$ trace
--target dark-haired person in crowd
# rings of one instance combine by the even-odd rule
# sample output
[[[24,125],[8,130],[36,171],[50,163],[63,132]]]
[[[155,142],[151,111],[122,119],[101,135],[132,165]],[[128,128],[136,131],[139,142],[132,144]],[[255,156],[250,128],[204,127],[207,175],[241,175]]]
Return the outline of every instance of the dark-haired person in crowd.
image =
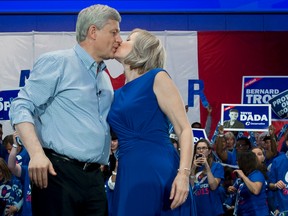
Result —
[[[2,144],[3,144],[3,139],[2,141],[3,135],[3,126],[0,122],[0,157],[2,157],[7,163],[8,159],[8,156],[9,154],[5,148]]]
[[[17,132],[14,132],[13,137],[14,143],[13,141],[13,146],[10,152],[8,160],[8,167],[14,176],[15,176],[20,179],[22,186],[23,206],[22,205],[21,215],[24,216],[32,216],[31,201],[31,187],[28,170],[28,164],[23,163],[21,164],[17,162],[17,157],[18,153],[19,145],[16,141],[16,137],[18,136]]]
[[[288,130],[287,130],[284,136],[285,136],[285,137],[281,146],[280,152],[286,153],[288,150]]]
[[[267,202],[266,189],[265,178],[261,171],[258,168],[258,160],[256,154],[250,151],[246,151],[248,152],[243,152],[239,153],[238,157],[238,161],[239,169],[234,171],[242,181],[237,191],[236,202],[234,211],[235,215],[244,216],[248,215],[259,216],[268,216],[269,212]]]
[[[280,155],[274,159],[271,165],[271,168],[269,172],[269,188],[274,191],[275,191],[276,195],[275,196],[276,199],[275,204],[276,212],[278,213],[279,212],[288,211],[288,151],[284,154]]]
[[[163,215],[192,216],[195,212],[189,179],[193,153],[192,142],[193,138],[191,128],[185,110],[184,104],[179,92],[169,75],[163,68],[165,64],[165,50],[159,38],[147,31],[135,28],[128,36],[115,53],[115,58],[123,65],[126,78],[126,84],[115,91],[114,99],[108,117],[108,121],[112,129],[117,135],[119,143],[118,152],[118,162],[117,177],[114,192],[112,216],[132,216]],[[180,150],[180,157],[170,140],[168,128],[170,121],[174,127],[174,131],[179,139]]]
[[[29,155],[27,151],[23,145],[19,145],[15,140],[13,137],[13,134],[10,134],[5,137],[3,141],[3,145],[9,154],[13,148],[13,144],[17,144],[17,150],[16,148],[17,153],[17,157],[16,159],[18,164],[23,165],[21,164],[26,165],[28,166],[30,159]]]
[[[230,119],[223,122],[223,127],[226,128],[237,128],[241,129],[245,128],[244,124],[238,120],[237,120],[239,116],[239,111],[236,109],[230,109],[229,111],[229,115]]]
[[[253,146],[252,151],[257,157],[259,165],[258,169],[261,171],[265,178],[266,182],[266,188],[267,200],[268,204],[269,212],[275,212],[276,210],[275,203],[275,192],[269,189],[269,182],[268,171],[267,167],[265,163],[265,151],[262,147],[258,146],[259,147],[254,147]]]
[[[180,151],[179,140],[176,134],[172,133],[170,133],[169,138],[170,136],[170,140],[173,145],[179,154],[180,154]]]
[[[214,161],[211,147],[209,142],[205,139],[201,139],[194,145],[194,153],[193,162],[192,166],[191,171],[190,181],[193,187],[193,194],[195,198],[197,210],[197,216],[216,216],[221,215],[224,213],[219,189],[221,181],[224,179],[224,170],[221,164]]]
[[[118,138],[115,132],[111,130],[111,149],[108,165],[104,167],[106,167],[106,174],[104,175],[105,179],[105,188],[107,197],[108,205],[108,215],[111,216],[112,214],[113,201],[113,197],[117,173],[118,162],[116,157],[117,155],[118,142]]]
[[[0,156],[0,215],[19,216],[20,214],[20,210],[23,204],[22,197],[22,186],[20,182],[13,176],[7,165],[6,161],[2,158]]]
[[[277,150],[277,144],[275,136],[275,127],[272,125],[270,125],[268,129],[269,133],[262,133],[264,134],[260,136],[260,145],[264,150],[265,162],[268,170],[272,162],[279,154],[279,153]]]
[[[76,36],[77,44],[71,49],[55,51],[41,55],[34,65],[29,78],[12,103],[9,112],[11,124],[17,131],[30,156],[29,171],[32,187],[32,211],[35,216],[46,216],[59,215],[80,216],[91,215],[104,216],[107,211],[107,202],[103,176],[100,170],[100,165],[108,163],[110,148],[110,128],[107,121],[107,117],[113,98],[114,91],[109,76],[105,71],[106,67],[104,60],[112,59],[121,42],[119,23],[121,19],[119,12],[109,6],[97,4],[83,9],[78,14],[76,25]]]

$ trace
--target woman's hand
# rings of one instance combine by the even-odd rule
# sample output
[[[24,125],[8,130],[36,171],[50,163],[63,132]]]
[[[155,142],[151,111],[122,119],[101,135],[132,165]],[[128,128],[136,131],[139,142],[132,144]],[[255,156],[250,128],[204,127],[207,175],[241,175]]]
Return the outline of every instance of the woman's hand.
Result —
[[[205,167],[209,166],[207,160],[207,159],[203,153],[201,156],[197,158],[195,156],[194,162],[193,160],[193,165],[196,167],[202,167],[200,166],[205,165]]]
[[[232,172],[237,174],[239,178],[244,179],[242,178],[246,176],[245,175],[242,170],[241,170],[237,169],[239,170],[235,170]]]
[[[170,200],[173,200],[170,207],[172,208],[170,209],[174,209],[178,207],[183,204],[186,200],[188,196],[189,192],[189,177],[190,173],[185,170],[179,170],[178,173],[173,182],[172,187],[170,194]]]
[[[229,193],[234,193],[238,190],[233,186],[229,186],[227,189]]]

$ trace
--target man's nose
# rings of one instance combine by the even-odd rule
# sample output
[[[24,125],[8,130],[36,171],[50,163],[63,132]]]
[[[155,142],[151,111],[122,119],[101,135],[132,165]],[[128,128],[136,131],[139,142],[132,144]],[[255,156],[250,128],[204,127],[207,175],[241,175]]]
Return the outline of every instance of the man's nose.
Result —
[[[122,39],[120,35],[121,34],[119,34],[116,39],[117,43],[121,44],[123,40]]]

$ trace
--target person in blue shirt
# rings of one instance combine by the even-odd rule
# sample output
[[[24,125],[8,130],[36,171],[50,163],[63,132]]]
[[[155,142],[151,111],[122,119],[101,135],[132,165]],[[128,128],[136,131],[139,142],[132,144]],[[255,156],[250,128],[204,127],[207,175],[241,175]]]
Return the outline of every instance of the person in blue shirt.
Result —
[[[28,165],[30,161],[30,159],[29,155],[27,151],[23,145],[17,145],[17,157],[16,159],[18,164]],[[13,134],[11,134],[6,136],[3,142],[3,144],[9,155],[13,147],[13,143],[14,144],[18,143],[13,139]],[[7,161],[8,163],[8,159],[7,157]]]
[[[220,195],[220,184],[224,177],[224,170],[221,164],[213,161],[212,149],[209,142],[205,139],[200,139],[195,145],[195,154],[193,158],[193,162],[192,166],[191,171],[190,181],[193,187],[193,194],[195,198],[198,216],[216,216],[224,214],[224,212]]]
[[[248,152],[243,152],[239,153],[238,157],[238,161],[239,169],[234,171],[242,181],[242,182],[239,186],[237,191],[235,207],[234,212],[236,215],[247,216],[253,215],[254,216],[268,216],[269,214],[268,206],[267,202],[266,189],[265,178],[261,171],[258,169],[259,165],[258,160],[256,154],[251,151],[246,151]]]
[[[3,135],[3,127],[1,123],[0,125],[0,157],[4,158],[4,159],[7,163],[8,158],[8,154],[9,155],[7,151],[3,145],[2,146],[3,140],[2,141]]]
[[[286,154],[282,154],[273,160],[270,171],[269,172],[269,182],[270,180],[269,187],[270,189],[276,192],[276,196],[275,194],[276,200],[276,211],[278,212],[287,211],[288,209],[288,152],[287,150]]]
[[[22,205],[22,186],[20,182],[12,174],[7,165],[6,161],[2,158],[0,156],[0,215],[12,215],[19,216],[19,212],[17,212],[21,209]]]
[[[17,142],[15,140],[15,136],[17,136],[17,133],[14,133],[14,142],[13,147],[10,152],[8,160],[8,167],[14,176],[15,176],[20,179],[22,185],[23,203],[21,214],[23,216],[32,216],[31,201],[31,188],[28,170],[28,165],[26,164],[21,164],[21,165],[17,162],[18,146]]]
[[[237,138],[235,146],[232,151],[230,151],[225,148],[226,144],[225,136],[224,134],[223,127],[221,128],[221,126],[219,130],[221,131],[216,139],[216,152],[219,157],[222,161],[224,163],[226,163],[230,165],[237,165],[237,154],[243,152],[250,150],[252,148],[250,140],[246,137],[242,136],[242,137]]]
[[[71,49],[55,51],[41,55],[35,63],[28,79],[16,98],[12,101],[9,114],[12,126],[16,129],[22,141],[30,156],[29,171],[32,187],[32,209],[33,215],[49,216],[54,215],[95,215],[99,216],[105,215],[107,208],[107,202],[102,174],[100,170],[100,164],[104,165],[108,163],[110,144],[110,128],[106,120],[113,99],[114,91],[109,76],[105,71],[106,67],[104,60],[113,59],[116,51],[122,42],[119,25],[121,18],[119,12],[109,6],[97,4],[86,8],[79,12],[76,24],[76,36],[77,44]]]

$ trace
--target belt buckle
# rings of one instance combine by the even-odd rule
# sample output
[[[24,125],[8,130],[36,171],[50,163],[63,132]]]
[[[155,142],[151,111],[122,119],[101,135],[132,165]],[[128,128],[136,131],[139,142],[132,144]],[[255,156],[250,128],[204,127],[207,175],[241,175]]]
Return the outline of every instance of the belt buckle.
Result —
[[[85,163],[83,167],[83,171],[86,171],[89,167],[91,164],[89,163]]]

